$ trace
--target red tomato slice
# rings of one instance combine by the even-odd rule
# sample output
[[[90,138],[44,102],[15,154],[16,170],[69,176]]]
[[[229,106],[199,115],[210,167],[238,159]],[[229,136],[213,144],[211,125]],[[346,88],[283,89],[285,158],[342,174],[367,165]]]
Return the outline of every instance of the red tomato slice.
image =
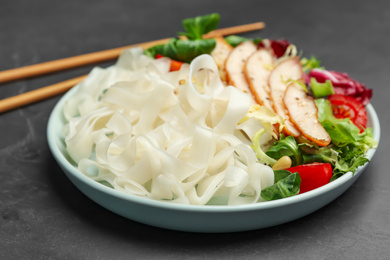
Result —
[[[299,194],[318,188],[330,182],[333,172],[331,164],[327,163],[313,163],[309,164],[306,164],[293,167],[286,169],[292,173],[298,172],[299,176],[300,174],[301,182],[300,190]]]
[[[353,123],[360,129],[362,133],[367,126],[367,113],[365,108],[363,104],[359,101],[353,97],[339,94],[329,95],[328,99],[332,105],[333,113],[336,118],[350,118]]]

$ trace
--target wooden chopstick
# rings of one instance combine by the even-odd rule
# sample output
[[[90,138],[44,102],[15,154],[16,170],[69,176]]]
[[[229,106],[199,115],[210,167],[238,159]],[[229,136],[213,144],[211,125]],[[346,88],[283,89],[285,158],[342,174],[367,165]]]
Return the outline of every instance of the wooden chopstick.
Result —
[[[171,38],[164,39],[148,42],[121,47],[108,50],[81,55],[42,63],[13,69],[0,72],[0,83],[29,77],[36,76],[76,67],[110,60],[118,58],[121,53],[126,49],[134,47],[149,48],[155,45],[167,43]],[[64,93],[74,86],[81,82],[87,75],[83,75],[78,77],[61,82],[28,92],[0,100],[0,113],[1,113],[20,107],[25,106],[50,97]],[[249,24],[219,29],[213,31],[204,36],[204,38],[210,38],[242,33],[262,29],[265,27],[265,23],[261,22]]]
[[[72,68],[116,59],[126,49],[138,46],[146,49],[159,44],[163,44],[169,41],[171,38],[164,39],[126,46],[112,49],[80,55],[62,59],[51,61],[41,63],[3,71],[0,72],[0,84],[9,81],[36,76]],[[265,24],[261,22],[219,29],[213,31],[203,36],[206,38],[211,38],[219,36],[223,36],[257,30],[264,28]]]
[[[81,76],[64,81],[51,85],[38,89],[34,90],[21,94],[12,97],[6,98],[0,101],[0,113],[1,113],[20,107],[37,102],[38,101],[61,94],[65,92],[82,81],[88,75]]]

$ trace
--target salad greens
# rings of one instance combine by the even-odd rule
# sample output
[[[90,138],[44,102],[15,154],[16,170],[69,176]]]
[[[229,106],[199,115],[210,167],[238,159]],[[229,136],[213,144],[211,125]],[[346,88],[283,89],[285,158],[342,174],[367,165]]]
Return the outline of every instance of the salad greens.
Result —
[[[273,144],[268,150],[265,154],[277,160],[283,157],[284,156],[288,156],[290,157],[292,161],[292,165],[294,166],[302,164],[302,158],[301,153],[294,137],[293,136],[289,136],[285,137],[282,133],[280,139]]]
[[[287,171],[282,170],[280,171],[274,171],[275,175],[275,184],[269,186],[261,191],[261,197],[266,200],[275,200],[279,199],[293,196],[298,194],[299,192],[301,181],[300,175],[296,172],[291,174],[291,173]]]
[[[212,14],[184,19],[182,24],[186,31],[178,34],[186,37],[186,39],[175,38],[170,40],[168,43],[154,46],[144,51],[145,54],[153,58],[158,54],[168,57],[174,60],[185,62],[191,62],[196,57],[202,54],[210,54],[216,45],[216,40],[211,38],[209,39],[203,39],[202,36],[207,33],[217,28],[220,18],[219,14],[214,13]]]
[[[287,136],[281,135],[279,140],[274,143],[264,154],[276,160],[286,155],[291,158],[294,166],[316,162],[330,163],[333,167],[333,176],[331,180],[334,180],[349,171],[355,172],[358,167],[369,161],[364,156],[368,149],[376,147],[376,142],[372,136],[372,128],[367,128],[362,134],[357,126],[352,123],[348,118],[342,119],[338,119],[334,117],[330,103],[327,99],[315,99],[318,110],[319,120],[326,130],[330,135],[332,140],[332,144],[326,147],[322,147],[308,142],[297,143],[295,139],[291,136]]]
[[[334,117],[331,106],[329,101],[325,99],[316,99],[315,101],[319,111],[318,114],[319,120],[331,137],[333,145],[332,149],[339,154],[338,159],[334,164],[334,174],[332,180],[337,178],[345,173],[349,171],[355,172],[358,167],[369,161],[364,156],[368,149],[378,146],[376,142],[373,138],[371,128],[366,128],[364,132],[360,133],[360,129],[347,118],[343,119],[338,119]]]
[[[324,68],[322,67],[321,66],[321,61],[314,56],[311,56],[311,58],[302,58],[301,61],[302,66],[305,73],[315,68],[322,69]]]
[[[334,91],[332,82],[329,80],[327,80],[323,83],[319,83],[315,78],[311,78],[310,80],[311,86],[312,91],[315,97],[318,98],[329,96],[329,95],[334,94]]]
[[[241,43],[247,41],[252,41],[256,44],[260,43],[263,39],[261,38],[257,38],[253,39],[240,36],[235,35],[232,35],[225,37],[225,39],[231,46],[235,47]]]

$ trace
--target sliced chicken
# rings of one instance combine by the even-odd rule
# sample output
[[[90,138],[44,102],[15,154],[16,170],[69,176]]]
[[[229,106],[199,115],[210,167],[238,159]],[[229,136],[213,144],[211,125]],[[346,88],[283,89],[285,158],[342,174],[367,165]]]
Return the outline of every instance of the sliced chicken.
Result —
[[[234,86],[244,92],[250,94],[251,98],[251,103],[256,104],[255,100],[249,89],[249,85],[247,82],[243,72],[245,63],[248,57],[257,50],[257,46],[251,41],[245,41],[234,48],[230,53],[225,63],[225,68],[227,79],[227,83]]]
[[[226,60],[228,56],[233,49],[233,47],[229,44],[227,42],[223,37],[217,37],[215,38],[216,42],[216,46],[212,52],[209,54],[212,56],[218,67],[220,75],[222,81],[226,82],[226,75],[224,67],[225,63]]]
[[[272,71],[269,77],[270,94],[271,100],[273,104],[274,111],[282,117],[285,121],[285,126],[283,129],[283,133],[287,135],[291,135],[297,138],[300,134],[300,132],[290,120],[287,110],[283,101],[284,93],[287,87],[287,84],[295,80],[302,80],[303,76],[303,72],[301,64],[298,57],[294,57],[285,60],[279,63]]]
[[[274,61],[274,55],[272,49],[264,48],[260,48],[250,56],[248,58],[244,66],[244,74],[249,85],[250,90],[255,99],[258,104],[263,105],[273,110],[273,107],[270,98],[270,90],[268,84],[268,79],[271,72]]]
[[[316,106],[313,98],[307,95],[304,89],[296,82],[293,82],[288,85],[283,99],[289,114],[291,120],[294,124],[306,138],[320,146],[327,146],[331,142],[331,138],[324,128],[318,120],[318,116],[317,114],[318,110]]]

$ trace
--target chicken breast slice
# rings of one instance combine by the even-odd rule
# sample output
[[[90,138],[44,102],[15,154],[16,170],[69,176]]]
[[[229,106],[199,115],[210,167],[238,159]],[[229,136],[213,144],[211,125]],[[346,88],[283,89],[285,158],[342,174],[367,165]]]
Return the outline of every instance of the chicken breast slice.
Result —
[[[216,46],[212,52],[210,54],[213,58],[218,67],[220,75],[221,78],[223,82],[226,82],[226,74],[224,66],[225,66],[225,62],[230,53],[233,49],[233,48],[234,47],[227,43],[227,41],[222,37],[217,37],[215,38],[216,42]]]
[[[270,95],[274,110],[278,114],[285,120],[285,126],[283,129],[283,133],[287,135],[291,135],[297,138],[300,134],[300,132],[291,121],[283,100],[284,96],[288,83],[294,81],[299,80],[303,80],[303,72],[301,64],[298,57],[293,57],[280,62],[272,71],[269,77]]]
[[[318,120],[318,110],[313,98],[307,94],[303,88],[296,82],[293,82],[288,85],[283,100],[288,111],[290,119],[293,123],[307,139],[321,146],[327,146],[331,142],[331,138],[322,125]]]
[[[227,83],[234,86],[244,92],[250,94],[251,98],[251,104],[256,104],[255,100],[249,89],[249,85],[244,75],[244,66],[248,57],[257,50],[257,46],[251,41],[245,41],[234,48],[230,53],[226,60],[225,64],[225,68],[227,80]]]
[[[270,89],[268,85],[268,80],[271,73],[272,67],[274,63],[275,58],[272,50],[265,48],[260,48],[249,56],[244,66],[244,74],[247,81],[249,85],[249,88],[257,103],[265,106],[273,110],[272,103],[270,97]]]

